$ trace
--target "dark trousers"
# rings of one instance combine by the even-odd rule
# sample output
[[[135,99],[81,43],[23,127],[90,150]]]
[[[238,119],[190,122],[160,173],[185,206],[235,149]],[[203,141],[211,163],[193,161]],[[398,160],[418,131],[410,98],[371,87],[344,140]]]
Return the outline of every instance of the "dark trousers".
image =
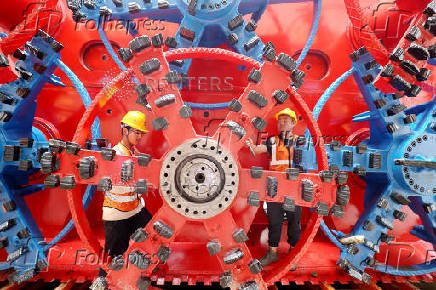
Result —
[[[128,249],[130,237],[138,228],[143,228],[148,222],[152,217],[150,213],[144,208],[140,209],[142,210],[130,218],[116,221],[103,221],[105,234],[105,250],[109,256],[114,257],[123,254]]]
[[[278,247],[281,236],[282,228],[284,217],[284,213],[286,212],[287,217],[288,221],[288,229],[287,233],[288,237],[288,242],[291,246],[295,246],[300,239],[301,235],[301,207],[297,206],[295,207],[295,211],[283,211],[282,203],[271,202],[267,202],[267,215],[269,223],[268,230],[269,230],[268,237],[268,242],[269,246],[274,247]]]

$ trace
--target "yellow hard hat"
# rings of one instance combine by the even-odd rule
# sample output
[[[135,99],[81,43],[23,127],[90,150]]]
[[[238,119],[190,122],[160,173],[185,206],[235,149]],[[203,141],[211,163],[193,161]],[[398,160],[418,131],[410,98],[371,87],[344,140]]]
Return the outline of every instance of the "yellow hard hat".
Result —
[[[139,130],[143,132],[149,132],[146,128],[146,118],[145,114],[139,111],[128,111],[124,116],[121,121],[121,123],[125,124],[131,127]]]
[[[275,115],[276,120],[278,120],[278,117],[281,115],[286,115],[294,119],[295,124],[297,124],[297,117],[295,112],[289,108],[286,108],[282,110]]]

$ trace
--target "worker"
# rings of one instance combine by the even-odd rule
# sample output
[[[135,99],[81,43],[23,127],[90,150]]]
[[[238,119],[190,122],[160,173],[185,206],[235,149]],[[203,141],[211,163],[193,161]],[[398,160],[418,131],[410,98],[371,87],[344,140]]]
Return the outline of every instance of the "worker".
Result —
[[[264,144],[254,145],[252,140],[249,137],[246,141],[246,144],[254,154],[269,153],[271,158],[269,170],[285,172],[287,168],[292,168],[294,135],[292,133],[293,128],[297,123],[297,118],[296,113],[289,108],[288,107],[274,115],[277,121],[277,127],[279,134],[268,138]],[[263,267],[279,260],[278,251],[278,247],[281,235],[285,212],[288,220],[288,230],[287,234],[290,247],[289,252],[294,247],[301,237],[301,225],[300,221],[301,215],[301,207],[296,206],[295,211],[284,211],[282,203],[274,202],[267,202],[268,234],[268,240],[269,250],[260,260]],[[295,270],[295,266],[290,270]]]
[[[128,249],[130,236],[139,228],[144,228],[151,218],[151,214],[146,209],[141,198],[134,192],[134,188],[129,186],[113,186],[111,190],[106,192],[104,197],[102,218],[103,220],[105,236],[105,250],[112,259],[112,262],[119,261],[123,254]],[[122,139],[117,145],[113,147],[117,155],[126,156],[133,156],[139,153],[135,146],[138,144],[148,130],[145,127],[146,118],[145,114],[139,111],[130,111],[121,119],[121,129]],[[91,284],[91,289],[97,290],[106,289],[107,285],[106,276],[106,272],[100,268],[99,277]]]

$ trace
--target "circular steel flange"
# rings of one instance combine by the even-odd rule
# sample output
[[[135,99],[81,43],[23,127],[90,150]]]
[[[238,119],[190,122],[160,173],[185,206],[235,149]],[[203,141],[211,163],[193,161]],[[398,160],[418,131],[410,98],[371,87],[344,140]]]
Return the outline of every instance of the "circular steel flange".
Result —
[[[434,168],[403,166],[403,176],[410,189],[421,195],[432,195],[436,193],[436,174]],[[435,155],[436,143],[436,135],[428,134],[421,134],[410,140],[407,144],[403,156],[407,160],[414,160],[418,161],[433,160]]]
[[[232,202],[237,192],[239,179],[238,171],[238,167],[231,154],[217,144],[215,140],[203,138],[190,140],[177,147],[169,153],[164,161],[160,174],[160,185],[164,199],[177,212],[189,218],[196,219],[205,219],[210,218],[224,211]]]

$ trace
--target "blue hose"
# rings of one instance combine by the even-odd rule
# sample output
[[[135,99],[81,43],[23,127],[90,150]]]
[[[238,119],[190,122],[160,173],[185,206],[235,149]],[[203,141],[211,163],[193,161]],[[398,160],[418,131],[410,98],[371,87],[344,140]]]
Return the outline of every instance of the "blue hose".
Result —
[[[67,65],[63,63],[60,59],[56,59],[56,63],[59,67],[67,76],[72,82],[79,94],[85,107],[88,108],[91,103],[91,99],[86,89],[83,84],[75,74],[71,71]],[[53,246],[57,243],[70,231],[74,225],[73,220],[70,220],[67,224],[51,242],[46,245],[42,250],[47,251]],[[83,205],[85,210],[87,209],[93,196],[95,192],[96,187],[89,185],[87,188],[83,197]],[[91,129],[92,135],[94,140],[101,137],[100,127],[100,123],[98,118],[96,118],[93,124]]]
[[[91,103],[91,99],[86,89],[83,84],[75,74],[70,70],[68,66],[63,63],[60,59],[57,59],[56,63],[59,67],[67,76],[72,82],[79,94],[86,109]],[[96,118],[93,124],[91,129],[92,135],[94,139],[101,138],[100,127],[100,123],[98,118]]]
[[[57,236],[53,238],[54,239],[43,248],[44,252],[47,251],[53,246],[57,243],[73,228],[74,224],[73,220],[70,220],[65,227],[61,230]],[[83,205],[85,209],[86,210],[90,203],[95,192],[95,186],[88,186],[83,197]]]
[[[333,93],[343,81],[344,81],[355,71],[354,67],[353,67],[338,78],[327,88],[319,99],[313,110],[313,116],[315,120],[318,120],[320,114],[325,105]],[[330,240],[333,243],[340,248],[345,247],[337,240],[336,235],[344,235],[343,233],[334,230],[330,230],[322,219],[320,226],[324,233]],[[309,133],[310,132],[306,131],[306,138],[309,138]]]
[[[298,68],[301,63],[305,58],[309,50],[312,45],[318,29],[319,23],[322,7],[322,0],[313,0],[314,5],[313,12],[313,17],[311,31],[309,35],[308,39],[304,47],[301,52],[299,57],[296,62],[297,64],[296,68]],[[193,109],[208,110],[226,109],[229,106],[230,102],[213,104],[199,103],[185,102],[185,104]],[[264,12],[269,1],[270,0],[266,0],[259,9],[257,12],[252,14],[252,19],[257,22],[260,18],[260,17]]]
[[[341,83],[347,79],[354,71],[354,67],[349,70],[343,74],[337,79],[327,88],[319,99],[313,110],[313,116],[315,120],[318,120],[320,114],[325,105],[333,93]]]
[[[126,71],[127,69],[126,67],[121,61],[113,49],[112,45],[110,44],[108,40],[105,32],[103,29],[99,28],[98,31],[102,41],[105,47],[111,56],[111,57],[119,67],[121,70]],[[137,79],[138,78],[133,78],[133,80],[138,86],[139,82]]]
[[[313,43],[315,37],[318,29],[319,23],[322,7],[322,1],[320,0],[314,0],[313,3],[314,7],[313,8],[313,18],[311,30],[310,34],[307,41],[296,62],[297,64],[296,68],[298,68],[307,55],[308,52]]]
[[[112,45],[109,42],[106,35],[105,31],[100,27],[98,28],[98,32],[103,43],[109,53],[114,61],[119,66],[121,70],[126,71],[127,69],[126,67],[121,61],[113,49]]]

